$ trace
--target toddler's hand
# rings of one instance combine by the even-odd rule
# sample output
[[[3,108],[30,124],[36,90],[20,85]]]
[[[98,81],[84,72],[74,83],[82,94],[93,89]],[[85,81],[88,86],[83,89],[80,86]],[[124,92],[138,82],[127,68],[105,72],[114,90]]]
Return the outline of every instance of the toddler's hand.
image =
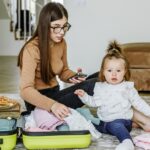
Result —
[[[81,89],[79,89],[75,91],[74,94],[79,95],[77,96],[83,97],[85,93],[85,91]]]

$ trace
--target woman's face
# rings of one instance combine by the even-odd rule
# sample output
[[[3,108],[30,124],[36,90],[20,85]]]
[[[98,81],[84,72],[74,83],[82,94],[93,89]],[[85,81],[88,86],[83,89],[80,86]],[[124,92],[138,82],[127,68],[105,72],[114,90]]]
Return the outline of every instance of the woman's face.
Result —
[[[53,42],[57,43],[61,42],[66,32],[68,28],[68,21],[66,17],[62,17],[64,18],[51,22],[50,32],[51,31],[50,37]]]

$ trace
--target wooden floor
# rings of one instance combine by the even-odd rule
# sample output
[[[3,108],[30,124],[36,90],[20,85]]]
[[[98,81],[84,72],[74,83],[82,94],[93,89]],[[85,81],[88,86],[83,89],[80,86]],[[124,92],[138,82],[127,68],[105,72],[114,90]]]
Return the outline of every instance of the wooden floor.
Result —
[[[19,91],[19,70],[17,66],[17,57],[15,56],[0,56],[0,93],[15,93]]]
[[[17,57],[0,56],[0,93],[19,93],[19,70],[17,66]],[[117,144],[118,144],[118,140],[114,137],[107,135],[103,135],[103,136],[99,141],[95,142],[92,143],[89,148],[83,149],[81,150],[114,150]],[[17,144],[15,150],[25,150],[25,146],[24,148],[23,144]],[[136,132],[136,136],[137,135],[141,133],[141,130],[137,130],[135,131],[133,130],[131,134],[135,135]],[[150,93],[148,92],[149,93],[144,93],[144,96],[148,97],[148,101],[150,98]],[[136,148],[136,150],[141,150],[140,148]],[[79,150],[77,149],[71,149],[74,150]],[[62,150],[64,150],[63,148]],[[68,148],[67,150],[69,150]]]

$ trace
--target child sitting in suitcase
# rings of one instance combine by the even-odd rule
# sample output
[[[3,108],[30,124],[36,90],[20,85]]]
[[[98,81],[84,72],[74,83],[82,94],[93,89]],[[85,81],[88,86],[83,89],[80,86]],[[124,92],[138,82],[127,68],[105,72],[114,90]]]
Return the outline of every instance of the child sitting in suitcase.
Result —
[[[95,125],[96,129],[102,133],[110,134],[116,136],[120,142],[120,143],[116,148],[116,150],[134,150],[134,145],[132,141],[132,139],[129,132],[131,131],[132,127],[132,122],[131,120],[133,116],[133,111],[132,106],[139,111],[143,113],[147,116],[150,116],[150,106],[143,100],[141,98],[138,94],[137,90],[134,87],[134,83],[128,81],[130,76],[128,60],[127,62],[126,58],[122,55],[121,50],[121,48],[115,40],[114,42],[110,43],[109,47],[108,48],[108,52],[103,59],[99,75],[99,81],[95,84],[94,91],[94,95],[92,96],[88,95],[84,90],[80,89],[76,90],[74,93],[80,98],[82,102],[88,105],[88,106],[97,107],[97,114],[101,121],[99,125]]]

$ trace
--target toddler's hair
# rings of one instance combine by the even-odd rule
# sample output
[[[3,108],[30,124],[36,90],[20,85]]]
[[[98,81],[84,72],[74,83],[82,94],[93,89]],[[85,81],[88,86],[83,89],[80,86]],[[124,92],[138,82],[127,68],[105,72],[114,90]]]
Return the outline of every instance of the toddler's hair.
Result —
[[[109,43],[108,48],[107,48],[107,54],[106,55],[107,57],[109,56],[111,58],[111,57],[120,58],[121,56],[120,56],[122,52],[121,47],[117,41],[113,41]],[[109,55],[107,56],[107,55]]]
[[[116,59],[120,59],[124,60],[125,64],[125,68],[126,72],[125,75],[125,79],[127,82],[130,78],[129,62],[128,62],[126,58],[122,53],[122,49],[120,44],[116,41],[111,41],[113,42],[110,42],[107,49],[106,48],[107,52],[102,61],[100,71],[98,77],[98,81],[102,81],[102,82],[106,81],[106,80],[103,73],[104,69],[104,67],[106,60],[110,60],[115,58]]]

